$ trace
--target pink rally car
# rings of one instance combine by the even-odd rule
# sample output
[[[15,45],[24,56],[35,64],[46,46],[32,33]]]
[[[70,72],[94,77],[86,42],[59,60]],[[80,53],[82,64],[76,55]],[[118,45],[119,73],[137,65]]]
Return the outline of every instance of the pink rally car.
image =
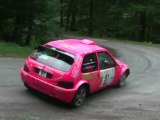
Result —
[[[24,84],[27,88],[32,88],[39,91],[63,101],[70,104],[75,107],[81,106],[84,102],[88,94],[89,94],[109,86],[118,86],[120,87],[124,85],[127,77],[130,73],[128,65],[114,58],[109,51],[104,48],[99,46],[93,41],[85,39],[81,40],[73,39],[62,40],[52,41],[47,43],[43,45],[38,46],[38,49],[29,56],[26,60],[24,66],[20,71],[22,80]]]

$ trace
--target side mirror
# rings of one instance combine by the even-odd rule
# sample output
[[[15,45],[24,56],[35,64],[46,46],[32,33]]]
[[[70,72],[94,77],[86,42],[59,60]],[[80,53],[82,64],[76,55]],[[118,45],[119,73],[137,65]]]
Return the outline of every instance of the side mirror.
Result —
[[[110,62],[106,60],[103,62],[105,63],[107,67],[115,67],[116,65],[116,63],[114,62]]]
[[[104,62],[104,63],[109,64],[110,64],[110,61],[109,63],[106,59]]]

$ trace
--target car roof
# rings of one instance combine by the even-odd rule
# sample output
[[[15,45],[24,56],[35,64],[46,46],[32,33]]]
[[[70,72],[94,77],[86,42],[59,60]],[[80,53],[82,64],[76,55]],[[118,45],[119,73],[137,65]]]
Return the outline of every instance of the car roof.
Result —
[[[97,45],[96,44],[94,41],[87,39],[81,39],[83,40],[75,39],[65,39],[61,40],[58,40],[49,42],[45,45],[47,45],[59,48],[60,49],[64,50],[73,54],[77,54],[88,53],[94,52],[100,50],[105,50],[105,49]]]

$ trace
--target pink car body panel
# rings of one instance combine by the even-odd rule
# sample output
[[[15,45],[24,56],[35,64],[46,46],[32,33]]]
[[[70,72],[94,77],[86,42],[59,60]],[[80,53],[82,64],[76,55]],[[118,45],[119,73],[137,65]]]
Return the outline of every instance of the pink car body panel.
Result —
[[[128,67],[129,66],[124,63],[119,61],[112,56],[109,51],[99,46],[94,42],[89,40],[84,40],[66,39],[68,40],[64,40],[52,41],[45,44],[47,46],[52,46],[68,52],[74,55],[75,55],[75,60],[70,69],[68,72],[64,72],[53,68],[36,61],[29,57],[25,60],[25,65],[27,65],[29,69],[29,71],[24,70],[24,68],[21,68],[20,72],[22,81],[26,84],[32,88],[33,88],[48,95],[56,98],[60,100],[64,101],[68,103],[71,103],[76,93],[80,86],[84,84],[88,85],[89,89],[89,93],[92,93],[99,90],[109,86],[116,85],[119,81],[122,75],[125,71],[129,69]],[[111,70],[111,72],[114,71],[114,76],[112,80],[108,85],[104,86],[102,86],[103,78],[103,74],[100,73],[100,66],[98,63],[98,70],[96,71],[84,73],[81,70],[84,57],[87,54],[92,53],[103,52],[101,51],[107,52],[117,64],[114,69],[115,70]],[[38,69],[42,69],[49,73],[50,73],[54,74],[52,78],[47,78],[36,73],[35,73],[34,69],[35,67]],[[58,86],[59,81],[68,82],[73,82],[73,88],[67,89],[69,88],[65,88]],[[97,57],[98,62],[99,64],[98,55]]]

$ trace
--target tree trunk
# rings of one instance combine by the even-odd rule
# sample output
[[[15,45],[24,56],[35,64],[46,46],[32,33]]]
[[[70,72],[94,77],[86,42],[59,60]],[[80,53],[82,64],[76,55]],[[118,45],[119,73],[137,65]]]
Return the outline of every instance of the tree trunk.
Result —
[[[72,12],[70,25],[70,30],[73,31],[75,30],[76,22],[76,13],[75,15],[76,11],[75,10]]]
[[[64,26],[64,0],[60,0],[60,27],[63,28]]]
[[[32,27],[32,18],[29,22],[28,27],[27,36],[25,41],[25,45],[30,45],[31,39]]]
[[[77,8],[77,4],[78,0],[73,0],[72,3],[72,11],[71,9],[72,12],[70,26],[70,30],[72,31],[76,30],[76,18]]]
[[[89,8],[90,6],[89,11],[89,24],[88,28],[89,32],[88,30],[89,34],[90,35],[92,36],[93,34],[93,21],[92,23],[93,19],[93,0],[90,0],[90,4]]]
[[[66,23],[65,30],[68,31],[69,27],[70,16],[71,16],[69,12],[67,15]]]
[[[139,39],[142,41],[144,41],[145,37],[146,25],[146,12],[144,11],[139,13],[140,20],[140,24],[139,35]]]
[[[68,3],[67,14],[66,18],[67,16],[66,21],[66,26],[65,30],[68,31],[69,29],[70,17],[71,17],[72,7],[73,0],[70,0]]]
[[[23,41],[21,40],[22,36],[22,30],[21,26],[22,28],[21,24],[21,20],[22,22],[20,15],[17,15],[15,21],[13,33],[13,40],[12,38],[11,42],[14,42],[20,45],[22,45]]]

